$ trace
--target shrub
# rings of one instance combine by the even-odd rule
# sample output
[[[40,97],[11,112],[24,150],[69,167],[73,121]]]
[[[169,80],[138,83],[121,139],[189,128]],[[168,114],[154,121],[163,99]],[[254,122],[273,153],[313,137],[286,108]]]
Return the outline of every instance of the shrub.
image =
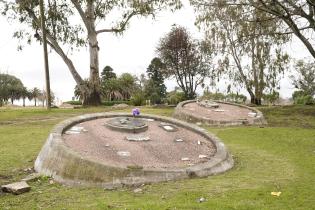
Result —
[[[184,92],[172,92],[168,94],[167,99],[166,99],[168,104],[175,105],[182,101],[186,100]]]
[[[132,103],[129,101],[102,101],[102,105],[105,106],[112,106],[116,104],[126,104],[130,105]]]
[[[131,99],[131,103],[135,106],[140,106],[145,104],[145,97],[143,92],[141,91],[140,91],[136,92],[136,93],[132,95]]]
[[[294,100],[294,104],[307,105],[311,105],[315,104],[315,100],[314,99],[312,96],[307,94],[303,91],[295,91],[292,96],[293,100]]]

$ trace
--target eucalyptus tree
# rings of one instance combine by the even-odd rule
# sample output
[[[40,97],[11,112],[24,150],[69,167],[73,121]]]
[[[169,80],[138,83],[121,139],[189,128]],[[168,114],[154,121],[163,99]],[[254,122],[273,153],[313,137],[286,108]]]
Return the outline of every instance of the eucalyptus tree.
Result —
[[[204,80],[207,75],[209,71],[207,63],[204,59],[204,56],[201,49],[200,43],[193,39],[185,27],[174,26],[168,34],[165,35],[160,41],[157,48],[158,55],[161,60],[165,66],[163,73],[164,77],[169,78],[175,78],[178,85],[183,91],[187,99],[192,99],[196,97],[196,91],[197,87],[203,84]]]
[[[261,105],[261,100],[265,91],[272,91],[279,88],[279,81],[281,74],[285,69],[288,62],[288,56],[284,50],[284,45],[289,39],[289,37],[273,33],[279,28],[279,23],[270,15],[259,10],[249,6],[245,7],[242,5],[226,5],[221,2],[213,1],[212,7],[196,5],[199,12],[199,16],[197,22],[200,27],[204,29],[206,36],[206,42],[209,42],[208,47],[211,51],[215,51],[219,58],[219,69],[217,72],[220,79],[224,75],[228,75],[228,79],[232,81],[234,85],[244,87],[250,95],[251,103]]]
[[[105,33],[114,33],[118,34],[124,31],[133,17],[138,16],[146,16],[153,15],[158,11],[168,7],[174,9],[180,7],[180,2],[176,0],[109,0],[104,1],[100,0],[48,0],[46,11],[46,23],[47,41],[51,48],[61,57],[68,68],[77,84],[85,105],[100,105],[100,88],[99,65],[99,50],[98,35]],[[17,20],[21,24],[25,24],[29,30],[25,30],[24,26],[22,30],[16,32],[14,36],[21,39],[25,39],[30,43],[34,37],[41,42],[42,34],[40,25],[39,0],[24,0],[8,1],[2,0],[0,3],[2,7],[2,13],[10,18],[10,20]],[[82,79],[77,70],[66,49],[72,49],[84,46],[88,47],[90,64],[89,69],[89,77],[88,84]]]
[[[315,62],[308,62],[301,60],[300,60],[296,63],[295,67],[297,74],[295,75],[291,75],[292,84],[298,89],[305,95],[308,95],[313,97],[315,94]]]
[[[269,14],[268,19],[272,18],[276,23],[277,21],[282,26],[275,29],[274,32],[276,34],[289,35],[294,34],[304,45],[311,54],[314,59],[315,57],[315,46],[313,41],[313,35],[315,28],[315,2],[312,0],[227,0],[223,1],[205,0],[190,0],[192,4],[199,7],[199,9],[206,9],[206,10],[219,3],[222,6],[240,6],[244,8],[244,10],[253,9],[259,10],[262,12]]]

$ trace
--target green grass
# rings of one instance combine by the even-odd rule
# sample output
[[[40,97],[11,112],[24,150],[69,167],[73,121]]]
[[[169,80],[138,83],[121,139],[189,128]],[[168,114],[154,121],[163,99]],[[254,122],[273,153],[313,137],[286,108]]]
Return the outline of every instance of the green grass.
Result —
[[[135,194],[130,187],[112,191],[94,188],[71,188],[56,184],[50,184],[46,178],[30,183],[32,187],[31,192],[17,196],[6,194],[0,195],[0,209],[190,209],[302,209],[315,209],[315,106],[293,106],[291,107],[267,107],[261,108],[270,124],[264,128],[256,127],[206,128],[221,138],[234,156],[235,167],[227,173],[209,177],[148,185],[144,186],[142,194]],[[26,175],[23,169],[31,167],[51,128],[62,119],[84,113],[106,111],[110,110],[103,108],[89,108],[91,109],[68,110],[54,110],[50,112],[38,109],[26,110],[0,110],[0,184],[18,180]],[[142,112],[170,116],[174,110],[170,108],[164,109],[142,108]],[[271,191],[282,191],[281,197],[270,196]],[[196,202],[199,197],[206,197],[206,202],[200,203]]]

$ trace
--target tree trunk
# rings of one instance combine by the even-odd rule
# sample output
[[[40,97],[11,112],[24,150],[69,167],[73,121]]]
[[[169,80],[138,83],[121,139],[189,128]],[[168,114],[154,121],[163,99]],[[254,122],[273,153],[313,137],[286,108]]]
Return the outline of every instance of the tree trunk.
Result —
[[[261,98],[259,97],[254,96],[256,95],[251,95],[251,104],[260,105],[261,105]]]
[[[89,90],[85,95],[84,101],[83,104],[86,105],[100,105],[101,103],[100,77],[99,76],[99,48],[97,39],[97,35],[95,27],[95,17],[94,12],[95,10],[93,1],[88,1],[87,6],[87,11],[86,11],[88,23],[87,27],[88,35],[89,48],[90,58],[90,67]]]
[[[11,101],[12,106],[14,104],[14,100],[12,96]]]
[[[23,107],[25,107],[25,98],[23,96]]]
[[[35,97],[34,99],[35,103],[35,108],[37,104],[36,105],[37,101]]]

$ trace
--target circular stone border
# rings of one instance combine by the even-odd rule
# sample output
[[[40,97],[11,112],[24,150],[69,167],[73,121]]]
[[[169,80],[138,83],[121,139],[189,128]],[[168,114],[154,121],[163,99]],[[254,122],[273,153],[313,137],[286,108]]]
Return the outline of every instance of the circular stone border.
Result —
[[[153,115],[142,114],[140,118],[152,119],[170,123],[188,129],[201,135],[213,143],[216,148],[216,153],[209,161],[184,168],[162,169],[151,169],[147,170],[140,167],[132,168],[112,167],[82,156],[77,152],[66,146],[62,136],[66,130],[76,124],[87,121],[104,118],[108,118],[126,116],[132,116],[125,113],[95,113],[83,115],[66,120],[56,125],[49,135],[47,140],[36,159],[34,169],[40,174],[54,178],[56,181],[66,185],[94,186],[109,188],[116,188],[125,185],[132,186],[147,183],[151,183],[197,177],[203,177],[224,172],[233,167],[234,163],[232,157],[228,152],[225,146],[216,136],[197,126],[181,121],[172,118]]]
[[[229,126],[250,125],[266,125],[267,123],[262,113],[262,112],[255,108],[240,104],[215,100],[212,100],[215,102],[219,104],[225,104],[237,106],[242,108],[246,108],[256,113],[257,113],[257,115],[251,122],[247,120],[213,120],[209,118],[203,117],[198,117],[194,115],[191,113],[185,112],[183,106],[189,103],[195,103],[198,101],[196,100],[189,100],[181,102],[176,106],[173,116],[173,117],[187,122],[194,123],[203,123],[210,126]]]

